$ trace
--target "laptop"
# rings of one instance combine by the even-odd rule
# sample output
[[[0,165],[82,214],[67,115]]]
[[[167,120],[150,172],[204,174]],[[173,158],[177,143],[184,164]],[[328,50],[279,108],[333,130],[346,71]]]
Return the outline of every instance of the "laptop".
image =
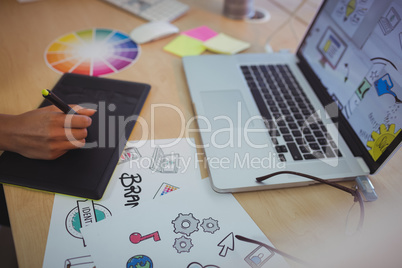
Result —
[[[379,1],[372,0],[358,1],[328,0],[324,1],[295,53],[279,53],[187,56],[183,58],[183,64],[198,126],[208,164],[208,169],[213,189],[219,192],[237,192],[308,185],[315,182],[298,176],[282,174],[257,183],[255,178],[279,171],[295,171],[334,181],[352,179],[358,176],[376,173],[400,146],[402,139],[401,129],[402,125],[402,45],[400,41],[402,6],[401,2],[389,0]]]

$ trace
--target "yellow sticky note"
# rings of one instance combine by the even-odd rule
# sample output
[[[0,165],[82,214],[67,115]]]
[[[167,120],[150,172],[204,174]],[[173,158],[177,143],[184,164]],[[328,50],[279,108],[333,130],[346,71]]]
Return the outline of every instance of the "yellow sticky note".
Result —
[[[246,42],[239,40],[222,33],[220,33],[216,36],[211,38],[205,42],[204,43],[204,44],[208,50],[218,53],[227,54],[235,54],[250,47],[250,44]]]
[[[185,35],[180,35],[166,45],[163,49],[178,56],[182,57],[184,56],[199,55],[205,51],[206,49],[203,43],[199,40],[189,37]]]

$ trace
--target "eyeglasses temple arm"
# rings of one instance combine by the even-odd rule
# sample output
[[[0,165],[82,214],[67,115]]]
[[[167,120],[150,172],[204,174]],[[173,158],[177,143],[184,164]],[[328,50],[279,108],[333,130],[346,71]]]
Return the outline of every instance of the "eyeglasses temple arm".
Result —
[[[272,177],[283,174],[290,174],[307,178],[326,184],[339,189],[347,192],[356,197],[356,193],[355,190],[349,188],[338,184],[329,182],[320,178],[306,174],[292,171],[278,171],[280,172],[275,172],[264,176],[258,177],[255,179],[259,182],[261,182]]]
[[[240,235],[235,235],[236,238],[242,241],[252,243],[265,247],[274,252],[286,258],[288,258],[294,261],[304,265],[308,267],[312,267],[313,266],[309,263],[302,260],[298,258],[281,251],[264,243],[248,238],[244,237]]]

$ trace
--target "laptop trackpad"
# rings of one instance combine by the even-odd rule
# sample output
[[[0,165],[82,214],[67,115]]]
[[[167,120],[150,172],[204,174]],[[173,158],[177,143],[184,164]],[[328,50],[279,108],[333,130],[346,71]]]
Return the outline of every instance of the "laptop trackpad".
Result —
[[[204,91],[200,92],[202,100],[203,106],[204,114],[209,120],[212,126],[212,129],[233,128],[253,127],[253,123],[250,119],[250,115],[247,108],[246,104],[240,91],[238,90],[220,90],[215,91]]]
[[[245,146],[245,152],[251,152],[253,148],[258,148],[265,147],[268,143],[268,133],[260,115],[255,116],[251,116],[241,92],[238,90],[218,90],[214,91],[204,91],[200,92],[203,105],[203,113],[198,114],[198,116],[204,116],[204,119],[198,118],[197,122],[199,126],[204,144],[212,144],[212,146],[222,148],[227,148],[227,150],[215,150],[214,154],[222,153],[224,155],[233,149],[238,153],[238,148]]]

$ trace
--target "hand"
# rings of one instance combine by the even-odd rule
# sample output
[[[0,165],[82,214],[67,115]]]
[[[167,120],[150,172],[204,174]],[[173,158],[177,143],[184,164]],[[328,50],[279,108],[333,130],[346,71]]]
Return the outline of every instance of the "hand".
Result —
[[[0,115],[0,150],[6,150],[15,152],[29,158],[41,159],[45,159],[49,160],[58,158],[69,150],[79,148],[84,146],[87,135],[87,129],[92,123],[91,117],[97,110],[87,109],[77,106],[70,106],[78,113],[74,115],[66,115],[52,105],[34,110],[18,115]]]

